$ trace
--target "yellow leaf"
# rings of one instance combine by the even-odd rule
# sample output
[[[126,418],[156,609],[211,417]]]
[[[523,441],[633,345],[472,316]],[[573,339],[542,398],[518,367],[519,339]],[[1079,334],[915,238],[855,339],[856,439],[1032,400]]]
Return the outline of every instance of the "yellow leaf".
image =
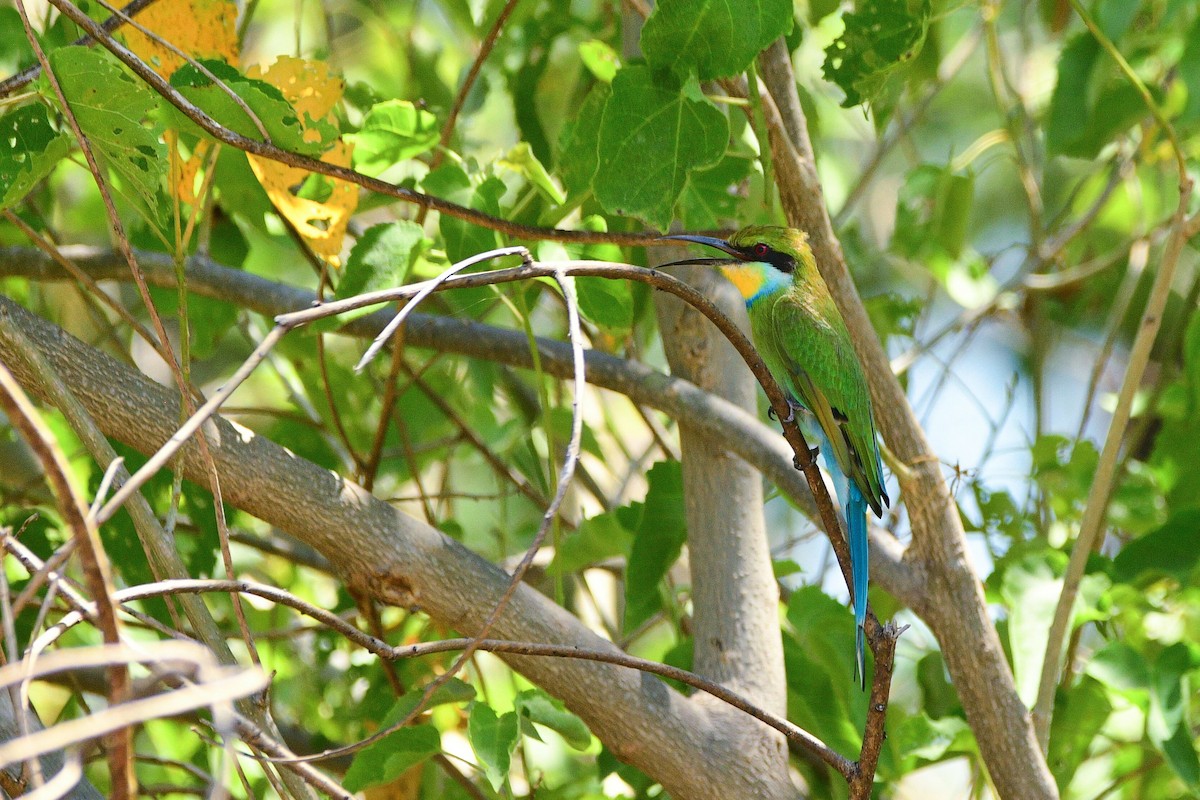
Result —
[[[344,89],[344,81],[339,77],[331,74],[328,63],[281,55],[265,72],[258,66],[249,67],[246,71],[247,77],[264,80],[276,87],[293,106],[304,124],[309,118],[314,121],[328,116],[341,97]]]
[[[159,0],[133,18],[138,24],[168,41],[181,51],[195,59],[218,58],[234,65],[237,61],[238,51],[236,32],[237,6],[230,0]],[[121,29],[128,47],[160,75],[168,78],[185,62],[182,58],[133,27],[128,25]],[[127,0],[118,4],[124,6]]]
[[[248,154],[249,164],[278,211],[294,226],[316,254],[324,258],[336,267],[340,265],[340,254],[347,224],[357,205],[358,195],[357,186],[344,180],[328,179],[332,191],[324,203],[299,197],[293,193],[292,188],[301,185],[309,174],[306,170],[267,160]],[[320,160],[339,166],[349,166],[352,147],[348,143],[339,141]]]
[[[347,223],[357,207],[358,193],[356,185],[344,181],[328,178],[329,196],[322,201],[298,197],[294,190],[302,185],[308,176],[308,171],[248,154],[250,166],[279,212],[294,226],[316,254],[338,267]],[[344,84],[340,77],[332,75],[326,63],[283,56],[265,71],[253,66],[245,72],[248,77],[261,79],[277,87],[296,110],[307,141],[320,141],[320,135],[313,127],[320,121],[337,125],[331,111],[341,98]],[[352,145],[339,139],[320,159],[327,163],[340,166],[350,166]]]
[[[185,160],[178,156],[179,150],[178,133],[169,129],[164,132],[164,139],[169,148],[173,149],[179,160],[173,188],[175,196],[178,200],[192,206],[196,206],[202,201],[199,192],[201,186],[196,177],[215,144],[205,139],[198,140],[189,157]]]

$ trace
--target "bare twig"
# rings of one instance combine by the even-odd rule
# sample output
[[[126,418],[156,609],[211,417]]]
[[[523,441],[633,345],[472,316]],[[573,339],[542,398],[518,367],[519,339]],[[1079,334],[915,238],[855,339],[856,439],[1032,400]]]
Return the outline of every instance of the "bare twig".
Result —
[[[88,516],[86,504],[70,484],[67,462],[55,445],[54,437],[41,421],[36,410],[7,367],[0,363],[0,404],[9,422],[21,435],[38,458],[57,499],[59,510],[71,531],[81,558],[82,568],[90,590],[97,599],[98,623],[106,643],[114,645],[120,642],[120,629],[114,606],[110,599],[112,582],[109,564],[97,529]],[[115,797],[131,797],[136,790],[136,779],[133,772],[132,749],[132,729],[114,727],[109,758]],[[111,686],[110,703],[119,704],[126,700],[130,691],[129,674],[123,664],[113,664],[109,671]],[[18,760],[29,757],[23,754]]]

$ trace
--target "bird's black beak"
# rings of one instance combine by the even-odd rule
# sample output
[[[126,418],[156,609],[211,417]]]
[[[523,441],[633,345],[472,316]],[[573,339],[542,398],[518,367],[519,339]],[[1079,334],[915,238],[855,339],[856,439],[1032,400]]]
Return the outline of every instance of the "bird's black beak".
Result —
[[[662,237],[662,239],[684,241],[704,245],[721,251],[739,260],[745,260],[745,255],[726,241],[718,238],[698,235],[682,234],[684,235],[670,235]]]

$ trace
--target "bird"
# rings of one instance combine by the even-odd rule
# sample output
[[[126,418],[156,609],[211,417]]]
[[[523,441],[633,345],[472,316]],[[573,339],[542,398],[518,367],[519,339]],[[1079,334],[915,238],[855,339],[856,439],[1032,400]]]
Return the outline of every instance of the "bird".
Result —
[[[865,691],[864,637],[869,575],[866,506],[880,518],[890,502],[885,489],[881,457],[866,376],[852,346],[847,326],[820,274],[806,232],[790,227],[754,225],[745,227],[726,239],[683,233],[662,238],[704,245],[725,253],[725,258],[687,259],[676,264],[705,264],[717,267],[743,296],[750,321],[752,341],[766,366],[789,400],[791,421],[799,408],[808,422],[815,419],[817,430],[805,425],[814,434],[844,509],[852,568],[853,602],[856,631],[855,677]]]

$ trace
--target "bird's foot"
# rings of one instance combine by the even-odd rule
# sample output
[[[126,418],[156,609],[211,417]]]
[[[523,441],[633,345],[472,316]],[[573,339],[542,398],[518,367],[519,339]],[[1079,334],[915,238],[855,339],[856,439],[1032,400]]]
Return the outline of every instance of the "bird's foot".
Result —
[[[820,452],[819,447],[811,447],[809,450],[809,458],[812,463],[815,463]],[[794,456],[793,463],[794,468],[800,471],[803,471],[804,467],[800,462],[799,456]]]
[[[788,423],[796,421],[796,415],[798,410],[802,410],[803,406],[797,402],[789,398],[787,401],[789,409],[789,416],[783,421]]]

